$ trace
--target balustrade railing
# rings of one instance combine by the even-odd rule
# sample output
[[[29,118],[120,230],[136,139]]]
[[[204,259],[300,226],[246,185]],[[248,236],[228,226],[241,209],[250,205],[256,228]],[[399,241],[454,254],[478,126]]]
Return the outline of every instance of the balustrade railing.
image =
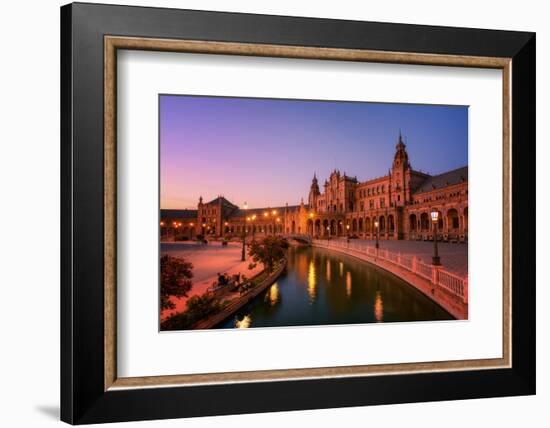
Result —
[[[329,248],[336,248],[367,255],[375,258],[384,260],[401,267],[429,281],[434,285],[442,287],[451,293],[463,299],[464,303],[468,303],[468,280],[445,270],[440,266],[435,266],[431,264],[427,264],[417,257],[413,255],[405,255],[397,252],[393,252],[386,249],[377,249],[373,246],[360,244],[359,242],[348,242],[340,240],[321,240],[315,239],[311,242],[318,246]]]

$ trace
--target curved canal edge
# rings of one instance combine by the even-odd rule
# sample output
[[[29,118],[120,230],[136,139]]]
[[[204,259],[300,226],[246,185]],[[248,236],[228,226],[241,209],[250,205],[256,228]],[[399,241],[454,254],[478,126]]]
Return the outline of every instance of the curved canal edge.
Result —
[[[312,239],[311,246],[341,253],[358,259],[380,268],[396,276],[418,290],[445,310],[451,315],[458,320],[464,320],[468,319],[468,308],[467,297],[465,298],[452,293],[445,288],[427,279],[415,274],[408,270],[396,264],[379,257],[345,246],[324,243]]]
[[[285,257],[281,262],[277,269],[270,274],[266,279],[246,293],[236,299],[232,300],[222,311],[196,324],[192,329],[209,329],[214,327],[221,323],[231,316],[274,283],[284,271],[287,265],[287,261]]]

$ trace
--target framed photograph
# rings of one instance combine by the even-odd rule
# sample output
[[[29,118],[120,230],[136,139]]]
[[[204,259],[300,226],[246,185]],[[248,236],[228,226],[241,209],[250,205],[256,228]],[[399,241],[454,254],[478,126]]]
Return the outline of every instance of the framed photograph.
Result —
[[[535,394],[535,37],[533,33],[73,3],[61,8],[62,160],[61,420],[75,424]]]

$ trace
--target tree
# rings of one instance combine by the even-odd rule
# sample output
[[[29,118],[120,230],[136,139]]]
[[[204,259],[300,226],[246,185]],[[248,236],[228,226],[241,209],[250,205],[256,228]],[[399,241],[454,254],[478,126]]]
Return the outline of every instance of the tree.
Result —
[[[253,241],[250,246],[249,255],[253,258],[254,262],[259,262],[263,264],[265,269],[267,269],[270,273],[273,269],[274,263],[284,258],[285,251],[288,247],[288,243],[285,239],[278,236],[268,236],[260,241]]]
[[[220,311],[222,309],[222,305],[219,299],[216,298],[208,293],[198,296],[192,296],[187,302],[187,312],[191,315],[194,320],[200,320]]]
[[[206,293],[200,296],[196,295],[189,298],[187,302],[187,309],[184,311],[170,316],[161,323],[161,330],[165,331],[174,330],[191,329],[196,323],[209,317],[219,312],[223,309],[224,305],[221,301],[208,293]]]
[[[160,293],[161,297],[161,309],[172,309],[175,307],[174,303],[170,300],[170,296],[179,297],[187,297],[187,294],[192,287],[192,283],[191,279],[193,275],[192,271],[193,267],[192,263],[188,262],[181,258],[165,255],[161,257],[160,275],[161,281]]]

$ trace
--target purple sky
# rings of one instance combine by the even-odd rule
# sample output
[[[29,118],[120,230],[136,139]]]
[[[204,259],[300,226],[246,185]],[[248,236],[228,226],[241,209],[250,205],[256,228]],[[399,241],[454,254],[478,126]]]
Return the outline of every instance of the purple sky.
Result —
[[[221,194],[240,207],[247,201],[249,207],[277,206],[297,204],[302,196],[306,202],[313,173],[316,172],[321,185],[335,167],[362,181],[386,174],[391,165],[400,128],[406,142],[411,164],[414,169],[435,174],[467,165],[468,153],[468,108],[464,106],[449,106],[265,99],[160,95],[160,150],[161,208],[196,208],[199,196],[208,201]]]

